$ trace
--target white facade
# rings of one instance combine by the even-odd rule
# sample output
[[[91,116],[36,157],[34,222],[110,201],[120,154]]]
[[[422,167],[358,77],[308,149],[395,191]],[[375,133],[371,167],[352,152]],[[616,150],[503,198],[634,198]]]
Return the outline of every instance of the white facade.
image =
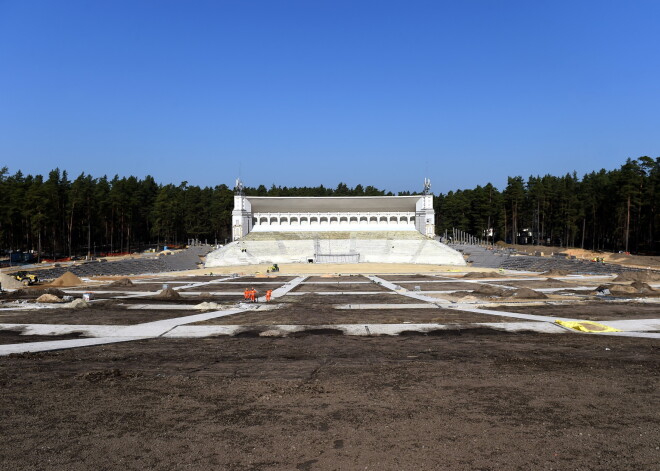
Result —
[[[433,196],[429,194],[412,196],[354,197],[252,197],[243,195],[239,190],[235,196],[235,203],[232,215],[233,223],[233,240],[238,240],[252,231],[256,232],[375,231],[417,231],[429,238],[435,237],[435,217],[433,207]]]

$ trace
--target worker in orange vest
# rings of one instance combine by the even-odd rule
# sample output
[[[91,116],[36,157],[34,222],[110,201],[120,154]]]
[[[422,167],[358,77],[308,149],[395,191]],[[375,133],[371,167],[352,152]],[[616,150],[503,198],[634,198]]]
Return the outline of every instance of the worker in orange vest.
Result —
[[[244,293],[244,300],[246,301],[250,299],[250,292],[248,288],[245,288]]]
[[[266,302],[270,302],[272,294],[272,290],[268,289],[270,290],[267,290],[265,296]]]
[[[250,291],[250,299],[252,302],[256,302],[257,290],[253,288]]]

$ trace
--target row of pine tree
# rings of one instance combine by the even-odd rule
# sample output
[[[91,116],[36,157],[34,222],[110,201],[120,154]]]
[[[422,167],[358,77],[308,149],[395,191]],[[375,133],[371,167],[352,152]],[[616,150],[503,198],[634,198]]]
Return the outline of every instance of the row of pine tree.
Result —
[[[221,244],[231,238],[231,213],[233,206],[233,190],[225,185],[203,188],[183,182],[178,185],[157,183],[152,177],[94,177],[83,173],[72,181],[66,171],[54,170],[45,177],[41,175],[8,174],[7,168],[0,168],[0,251],[17,250],[34,250],[47,257],[129,252],[155,245],[186,243],[190,238]],[[655,230],[658,226],[657,209],[660,205],[660,158],[641,157],[627,160],[618,170],[591,172],[580,179],[575,173],[561,176],[510,177],[506,188],[500,191],[491,184],[435,196],[438,234],[450,233],[453,227],[493,242],[498,241],[580,247],[592,249],[655,253],[659,247]],[[376,196],[393,194],[373,187],[358,185],[352,188],[341,182],[336,188],[262,186],[245,189],[246,194],[256,196]]]

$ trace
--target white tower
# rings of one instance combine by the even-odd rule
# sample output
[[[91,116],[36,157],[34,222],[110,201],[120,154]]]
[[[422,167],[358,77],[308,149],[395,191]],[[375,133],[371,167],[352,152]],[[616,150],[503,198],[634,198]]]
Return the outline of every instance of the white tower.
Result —
[[[232,213],[232,240],[234,241],[240,239],[249,233],[252,228],[252,221],[251,206],[249,202],[246,198],[243,191],[243,184],[241,180],[237,178],[235,187],[234,206]]]
[[[430,191],[431,187],[431,180],[425,177],[424,184],[423,197],[416,203],[416,218],[415,216],[416,229],[425,236],[431,238],[435,238],[435,214],[433,206],[433,195]]]

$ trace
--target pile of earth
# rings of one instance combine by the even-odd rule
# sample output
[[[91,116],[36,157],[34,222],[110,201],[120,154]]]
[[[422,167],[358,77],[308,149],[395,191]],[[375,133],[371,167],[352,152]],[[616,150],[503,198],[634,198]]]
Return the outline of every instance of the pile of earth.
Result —
[[[453,295],[462,298],[466,298],[475,296],[480,297],[502,298],[505,299],[509,298],[526,299],[548,299],[545,294],[528,288],[506,289],[488,285],[478,285],[476,289],[472,292],[466,291],[461,291],[453,293]]]
[[[202,303],[195,305],[194,308],[198,310],[221,310],[225,308],[223,307],[226,307],[221,304],[214,302],[202,302]]]
[[[65,294],[64,292],[56,288],[40,287],[31,288],[27,287],[23,287],[10,293],[3,293],[3,297],[6,299],[34,299],[40,297],[41,295],[48,294],[53,295],[61,299]]]
[[[129,278],[125,277],[114,281],[107,285],[109,287],[129,287],[134,286],[134,284]]]
[[[50,283],[49,282],[49,286],[54,286],[67,287],[78,286],[83,284],[82,280],[74,274],[68,271]]]
[[[646,282],[651,282],[660,281],[660,273],[651,271],[638,271],[634,272],[624,272],[618,275],[613,281],[618,282],[627,282],[631,281]]]
[[[506,298],[531,299],[547,299],[548,297],[544,293],[538,292],[532,289],[526,288],[519,288],[514,290],[508,290],[503,297]]]
[[[0,273],[0,287],[3,289],[19,289],[23,287],[22,283],[11,276],[4,274]]]
[[[168,287],[168,288],[162,290],[157,294],[153,298],[160,299],[179,299],[182,297],[181,296],[178,292],[173,289]]]
[[[463,276],[464,279],[476,279],[497,278],[503,276],[496,272],[470,272]]]
[[[566,276],[570,274],[569,272],[565,270],[552,269],[545,272],[541,273],[541,275],[549,277],[558,276]]]
[[[645,283],[640,281],[636,281],[629,285],[609,284],[605,284],[598,286],[593,294],[601,294],[609,292],[612,296],[635,296],[656,294],[657,290]]]
[[[38,303],[61,303],[63,300],[59,297],[53,294],[51,294],[45,293],[47,294],[43,294],[36,299],[37,304]]]

